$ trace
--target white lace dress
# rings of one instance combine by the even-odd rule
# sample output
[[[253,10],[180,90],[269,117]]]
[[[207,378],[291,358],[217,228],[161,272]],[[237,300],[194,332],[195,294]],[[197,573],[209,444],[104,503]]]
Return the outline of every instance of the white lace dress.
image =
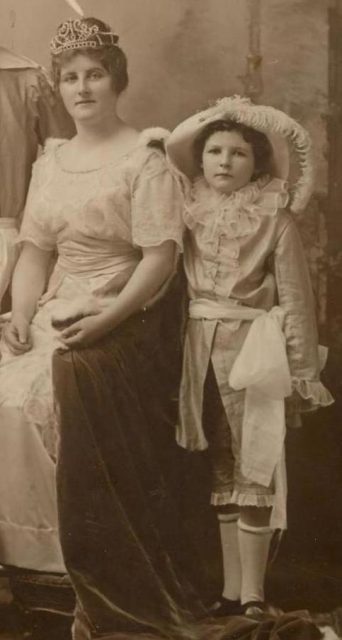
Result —
[[[88,172],[65,171],[59,160],[59,147],[65,141],[53,140],[48,142],[45,153],[35,164],[19,241],[28,241],[47,251],[57,250],[57,258],[46,292],[40,301],[32,325],[33,349],[25,355],[12,356],[2,341],[0,368],[0,562],[32,569],[60,572],[64,569],[58,538],[55,487],[55,462],[57,442],[57,422],[54,407],[51,370],[52,353],[59,344],[58,333],[51,325],[52,316],[85,305],[104,307],[128,279],[141,258],[141,246],[155,246],[171,238],[180,248],[182,240],[181,206],[178,188],[168,169],[163,153],[150,144],[157,136],[152,129],[142,133],[135,148],[118,161]],[[101,289],[109,285],[110,293],[102,296]]]

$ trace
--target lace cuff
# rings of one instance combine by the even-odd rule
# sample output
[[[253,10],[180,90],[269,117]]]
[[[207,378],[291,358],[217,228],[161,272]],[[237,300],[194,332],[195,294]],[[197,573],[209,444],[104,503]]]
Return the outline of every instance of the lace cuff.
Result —
[[[315,410],[319,408],[331,405],[335,401],[327,388],[318,380],[309,380],[296,378],[292,378],[292,383],[293,387],[300,396],[299,409],[300,412],[306,412]]]

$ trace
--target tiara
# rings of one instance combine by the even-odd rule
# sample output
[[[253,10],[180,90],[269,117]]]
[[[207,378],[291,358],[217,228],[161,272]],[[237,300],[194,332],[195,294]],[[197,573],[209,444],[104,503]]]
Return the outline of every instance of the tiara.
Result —
[[[50,44],[50,50],[53,56],[65,51],[86,48],[91,48],[98,49],[104,46],[115,46],[119,38],[115,33],[101,31],[97,25],[89,25],[82,20],[77,19],[73,20],[70,19],[61,24],[58,28],[56,36],[53,37]]]

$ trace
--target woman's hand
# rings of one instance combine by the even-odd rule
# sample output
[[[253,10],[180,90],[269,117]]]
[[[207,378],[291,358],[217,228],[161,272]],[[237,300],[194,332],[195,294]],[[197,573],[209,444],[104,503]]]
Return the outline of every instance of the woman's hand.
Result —
[[[109,331],[108,327],[103,320],[103,314],[101,313],[94,315],[85,317],[75,322],[61,332],[60,337],[61,342],[68,348],[82,348],[91,345],[105,335]]]
[[[60,334],[61,341],[67,348],[81,348],[92,344],[114,329],[130,316],[143,308],[160,289],[171,275],[174,269],[176,249],[175,243],[171,240],[167,240],[160,245],[142,248],[143,257],[126,284],[113,303],[96,316],[88,316],[72,324]]]
[[[20,314],[16,315],[13,314],[11,320],[4,325],[2,333],[3,340],[14,355],[20,355],[28,351],[32,348],[32,341],[30,333],[30,324],[26,318]]]

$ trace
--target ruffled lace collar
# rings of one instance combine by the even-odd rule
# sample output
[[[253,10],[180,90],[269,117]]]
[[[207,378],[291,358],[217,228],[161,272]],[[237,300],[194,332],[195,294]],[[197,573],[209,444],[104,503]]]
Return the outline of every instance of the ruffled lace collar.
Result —
[[[202,176],[195,180],[190,193],[190,200],[185,209],[185,223],[192,230],[197,223],[206,227],[203,231],[210,241],[218,235],[224,234],[228,238],[236,238],[251,234],[256,231],[260,224],[262,216],[276,215],[278,209],[286,206],[289,198],[286,181],[265,176],[228,195],[220,194],[210,187]]]

